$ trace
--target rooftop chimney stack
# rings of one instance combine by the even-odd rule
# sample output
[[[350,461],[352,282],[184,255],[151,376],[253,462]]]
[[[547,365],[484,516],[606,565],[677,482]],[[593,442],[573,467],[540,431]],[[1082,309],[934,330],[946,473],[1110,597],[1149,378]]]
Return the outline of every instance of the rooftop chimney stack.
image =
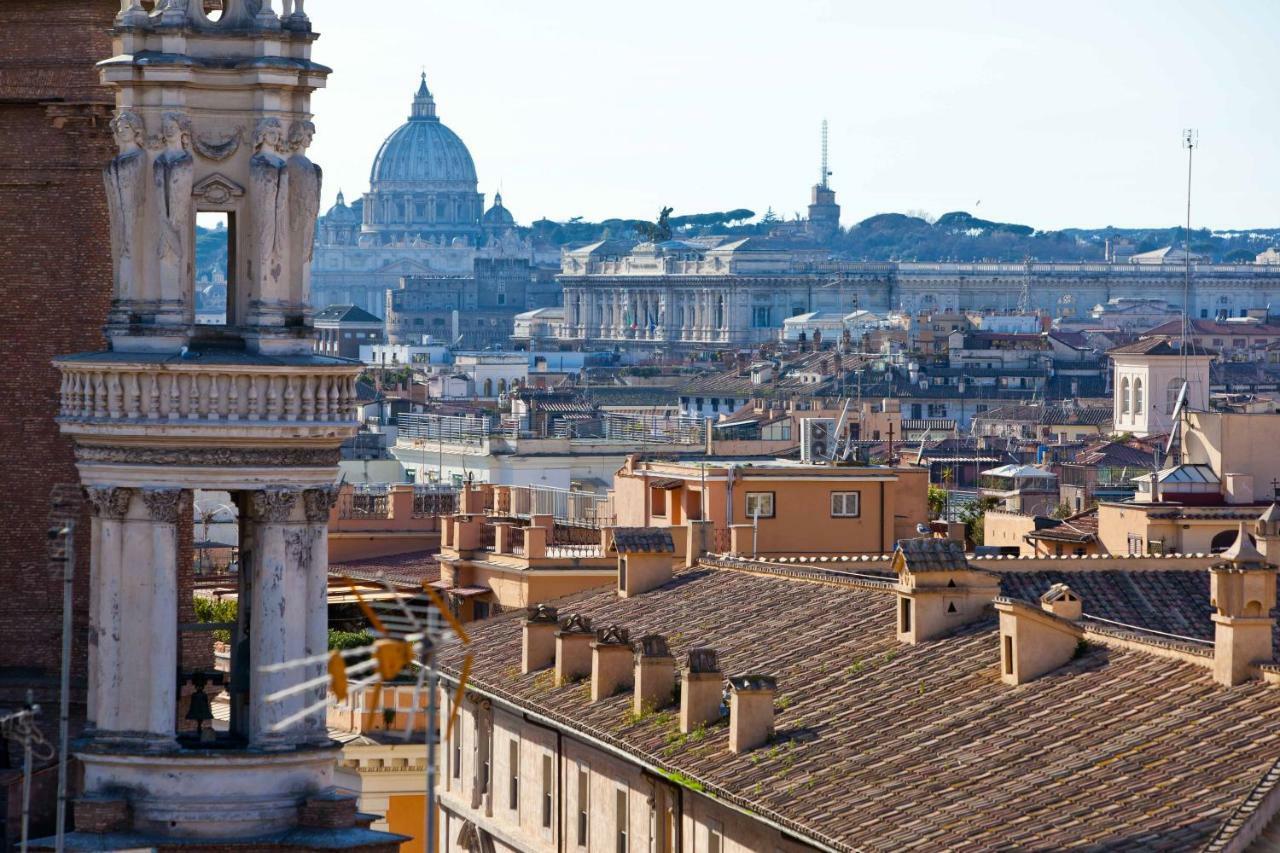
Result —
[[[687,734],[700,726],[720,719],[724,676],[719,667],[717,651],[709,648],[695,648],[689,650],[682,678],[680,708],[680,732]]]
[[[636,645],[634,657],[634,689],[633,712],[637,716],[661,709],[671,704],[674,698],[675,686],[675,662],[670,652],[666,638],[660,635],[648,635],[641,638]]]
[[[1275,621],[1270,614],[1276,603],[1276,568],[1251,544],[1245,525],[1242,521],[1236,542],[1222,555],[1223,561],[1210,567],[1211,605],[1216,609],[1211,618],[1215,624],[1214,679],[1224,685],[1237,685],[1253,677],[1256,664],[1273,660],[1273,632]],[[1259,520],[1260,532],[1269,523]]]
[[[522,673],[525,674],[554,665],[556,657],[556,634],[559,626],[556,608],[542,604],[528,607],[522,630]]]
[[[591,643],[592,654],[591,673],[591,702],[595,703],[611,697],[621,690],[631,688],[633,683],[632,650],[627,629],[614,625],[596,631],[595,641]]]
[[[1082,602],[1079,596],[1064,583],[1055,583],[1040,597],[1041,607],[1046,611],[1069,621],[1079,621],[1082,617]]]
[[[774,697],[776,693],[776,679],[766,675],[748,675],[729,678],[730,693],[729,749],[736,755],[766,744],[774,734]]]
[[[561,619],[555,638],[555,681],[558,686],[590,676],[592,668],[592,653],[591,644],[595,637],[590,618],[576,613]]]

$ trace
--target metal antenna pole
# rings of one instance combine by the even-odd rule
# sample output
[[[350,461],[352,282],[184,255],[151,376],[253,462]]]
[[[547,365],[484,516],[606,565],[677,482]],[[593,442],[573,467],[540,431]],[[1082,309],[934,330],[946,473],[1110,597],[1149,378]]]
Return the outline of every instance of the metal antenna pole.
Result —
[[[825,189],[828,184],[828,178],[830,174],[828,167],[828,121],[823,118],[822,125],[822,158],[820,182],[820,186]]]
[[[1192,127],[1183,130],[1182,143],[1187,152],[1186,228],[1184,235],[1185,270],[1181,346],[1183,358],[1183,367],[1184,381],[1188,381],[1188,351],[1191,269],[1190,236],[1191,230],[1191,200],[1193,151],[1198,145],[1198,131]]]
[[[428,700],[426,740],[426,805],[424,850],[430,853],[436,851],[436,812],[435,793],[437,769],[438,711],[438,699],[439,676],[436,664],[436,648],[439,638],[439,615],[433,605],[428,609],[427,628],[422,643],[422,663],[427,669]]]
[[[58,534],[64,538],[65,544],[63,555],[63,602],[61,650],[58,765],[55,850],[60,853],[65,849],[69,728],[70,678],[72,635],[73,589],[75,563],[74,542],[76,523],[72,518]]]
[[[23,741],[24,763],[20,847],[21,853],[28,853],[29,834],[30,802],[31,795],[33,768],[32,738],[30,732],[26,732]],[[26,711],[29,722],[39,710],[38,706],[34,704],[34,696],[32,690],[27,691]]]

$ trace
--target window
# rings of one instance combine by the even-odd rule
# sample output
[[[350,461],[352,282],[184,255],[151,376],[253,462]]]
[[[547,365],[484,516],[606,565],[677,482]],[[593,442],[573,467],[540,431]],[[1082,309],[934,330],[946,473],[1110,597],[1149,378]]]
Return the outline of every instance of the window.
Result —
[[[552,755],[543,755],[542,760],[542,828],[548,828],[552,826],[554,779]]]
[[[831,517],[858,517],[860,513],[860,493],[855,491],[849,492],[831,492]]]
[[[722,828],[720,824],[715,822],[709,822],[707,829],[707,853],[721,853],[723,846],[723,839]]]
[[[1013,640],[1012,636],[1007,635],[1003,637],[1004,665],[1005,674],[1012,675],[1014,671],[1013,652],[1014,654]]]
[[[459,721],[453,728],[451,739],[452,754],[451,761],[451,771],[453,779],[460,779],[461,773],[461,730],[462,726],[460,718]]]
[[[1173,414],[1176,407],[1177,399],[1181,392],[1182,386],[1185,381],[1183,377],[1177,377],[1171,379],[1166,387],[1166,414]]]
[[[745,511],[747,519],[758,518],[774,518],[774,492],[747,492],[746,497],[746,504]]]
[[[945,418],[947,415],[947,406],[943,403],[937,404],[928,404],[928,415],[932,418]]]
[[[1136,378],[1133,383],[1133,413],[1136,417],[1143,412],[1145,407],[1143,389],[1143,382],[1141,378]]]
[[[1208,319],[1208,309],[1200,309],[1200,318],[1204,319]]]
[[[1243,348],[1247,345],[1245,339],[1241,338],[1236,338],[1232,340],[1232,346],[1235,348]]]
[[[1137,534],[1128,534],[1127,540],[1128,552],[1129,556],[1138,556],[1143,554],[1144,549],[1142,536]]]
[[[770,306],[755,306],[753,309],[753,327],[758,328],[766,328],[770,326]]]
[[[588,836],[589,775],[587,769],[579,766],[577,777],[577,807],[578,811],[577,828],[577,844],[581,847],[587,846]]]
[[[908,633],[912,630],[911,626],[912,616],[912,600],[903,596],[900,600],[899,611],[899,631],[902,633]]]
[[[619,788],[616,793],[615,808],[615,823],[617,844],[616,849],[618,853],[629,853],[628,836],[628,824],[629,820],[628,807],[628,790]]]
[[[519,741],[513,739],[509,744],[509,773],[510,777],[509,794],[509,806],[511,810],[518,810],[519,804],[519,780],[520,746]]]
[[[1121,414],[1130,414],[1130,382],[1127,376],[1121,379],[1120,388],[1120,408]]]
[[[653,488],[651,491],[651,514],[658,516],[667,516],[667,490],[659,488]]]

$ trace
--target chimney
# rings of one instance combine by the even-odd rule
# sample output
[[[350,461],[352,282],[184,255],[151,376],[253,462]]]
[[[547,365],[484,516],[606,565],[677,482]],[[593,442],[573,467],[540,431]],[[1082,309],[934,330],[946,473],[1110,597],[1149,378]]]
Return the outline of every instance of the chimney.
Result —
[[[592,653],[591,668],[591,702],[595,703],[612,696],[621,690],[633,687],[632,651],[627,629],[614,625],[596,631],[595,640],[591,644]]]
[[[557,685],[562,685],[591,675],[592,663],[591,644],[594,638],[590,618],[575,613],[560,620],[559,627],[555,635],[555,680]]]
[[[526,674],[554,665],[556,656],[556,632],[558,628],[557,608],[542,604],[528,607],[522,630],[522,673]]]
[[[1082,603],[1079,597],[1064,583],[1054,583],[1040,598],[1041,607],[1047,612],[1069,621],[1079,621],[1082,617]]]
[[[1000,639],[1000,664],[1001,678],[1004,683],[1014,686],[1029,682],[1068,663],[1075,655],[1084,631],[1073,622],[1055,615],[1045,603],[1042,596],[1042,607],[1037,608],[1026,602],[1004,598],[996,598],[995,608],[999,615]]]
[[[680,704],[680,732],[687,734],[702,725],[716,721],[721,717],[721,706],[724,677],[719,667],[717,651],[707,648],[689,649],[682,678]]]
[[[1213,672],[1215,680],[1224,685],[1237,685],[1253,677],[1256,664],[1273,660],[1273,632],[1275,621],[1270,614],[1276,603],[1276,570],[1251,543],[1245,525],[1242,521],[1236,542],[1222,555],[1223,561],[1210,567],[1212,619],[1215,624],[1215,642]],[[1260,531],[1267,525],[1259,521]]]
[[[998,577],[969,565],[962,542],[927,537],[899,540],[891,566],[899,578],[895,590],[898,598],[897,637],[900,642],[914,644],[941,637],[962,626],[983,619],[991,602],[999,593]]]
[[[637,642],[634,658],[634,688],[633,713],[638,716],[661,709],[673,703],[675,689],[675,665],[665,637],[658,635],[646,635]]]
[[[624,598],[643,593],[663,585],[672,579],[675,550],[672,528],[634,527],[618,527],[613,529],[613,549],[618,553],[618,595]]]
[[[1267,561],[1273,565],[1280,564],[1280,504],[1273,502],[1257,521],[1256,530],[1257,547]]]
[[[766,743],[774,734],[774,698],[776,691],[776,680],[768,675],[748,675],[729,678],[730,693],[729,749],[736,754],[747,752]]]

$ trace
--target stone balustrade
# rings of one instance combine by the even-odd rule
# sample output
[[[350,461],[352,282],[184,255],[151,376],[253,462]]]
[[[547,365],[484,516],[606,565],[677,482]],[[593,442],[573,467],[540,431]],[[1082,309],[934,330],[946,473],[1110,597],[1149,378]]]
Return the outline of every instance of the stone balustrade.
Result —
[[[262,370],[204,365],[122,365],[110,363],[58,363],[62,370],[60,418],[72,421],[289,422],[348,423],[354,418],[356,372],[350,368],[312,368],[286,373],[277,368]]]

